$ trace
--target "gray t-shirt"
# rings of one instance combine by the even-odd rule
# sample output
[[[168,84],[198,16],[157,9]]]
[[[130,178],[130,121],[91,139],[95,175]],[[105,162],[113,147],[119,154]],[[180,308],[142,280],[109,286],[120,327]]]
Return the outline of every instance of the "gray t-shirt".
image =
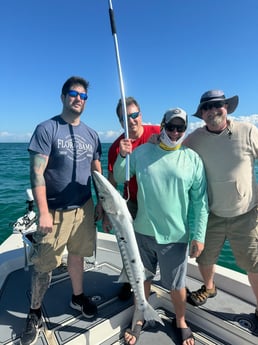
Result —
[[[101,144],[97,133],[82,122],[77,126],[73,126],[64,121],[60,116],[56,116],[38,125],[33,134],[30,142],[28,150],[47,155],[49,159],[44,175],[46,183],[48,205],[50,209],[63,209],[71,207],[83,205],[91,196],[91,162],[94,160],[99,160],[101,156]]]

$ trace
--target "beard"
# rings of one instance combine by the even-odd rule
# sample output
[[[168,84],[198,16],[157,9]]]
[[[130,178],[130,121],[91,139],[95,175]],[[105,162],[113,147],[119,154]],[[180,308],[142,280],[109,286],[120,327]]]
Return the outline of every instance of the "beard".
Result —
[[[80,106],[76,107],[75,105],[74,107],[72,103],[71,105],[67,105],[66,108],[67,111],[72,115],[76,117],[81,115],[84,109],[84,107]]]
[[[212,127],[220,127],[223,123],[224,125],[225,119],[225,118],[222,113],[218,113],[216,114],[211,114],[207,116],[205,121],[207,124],[208,125]]]
[[[81,115],[82,114],[82,110],[70,108],[71,115],[72,114],[76,116]]]

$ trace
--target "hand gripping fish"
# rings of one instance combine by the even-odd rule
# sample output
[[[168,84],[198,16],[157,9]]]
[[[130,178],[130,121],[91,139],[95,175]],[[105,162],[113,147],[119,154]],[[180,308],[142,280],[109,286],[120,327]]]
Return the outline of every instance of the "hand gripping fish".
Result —
[[[163,324],[162,320],[158,314],[146,300],[144,290],[144,282],[146,279],[145,269],[142,263],[135,236],[133,225],[133,221],[125,200],[109,181],[102,175],[98,172],[94,170],[93,175],[94,180],[102,206],[110,221],[115,232],[124,267],[119,278],[118,282],[124,282],[129,280],[135,296],[136,309],[139,313],[144,315],[144,320],[147,321],[155,320]]]

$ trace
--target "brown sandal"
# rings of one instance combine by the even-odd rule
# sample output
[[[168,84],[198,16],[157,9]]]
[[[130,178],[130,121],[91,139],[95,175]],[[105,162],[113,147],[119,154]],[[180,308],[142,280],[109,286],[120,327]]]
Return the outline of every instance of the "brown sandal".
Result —
[[[199,290],[191,292],[188,296],[188,301],[192,304],[196,306],[200,306],[206,303],[207,299],[210,298],[215,297],[217,294],[217,290],[215,284],[213,288],[214,289],[206,289],[205,285],[202,285],[202,286]]]

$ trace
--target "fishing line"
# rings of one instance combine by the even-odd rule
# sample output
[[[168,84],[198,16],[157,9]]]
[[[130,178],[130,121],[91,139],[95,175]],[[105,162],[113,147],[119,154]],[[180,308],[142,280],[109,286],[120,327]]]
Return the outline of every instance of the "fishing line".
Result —
[[[115,23],[113,8],[111,0],[109,0],[109,13],[111,28],[112,34],[114,39],[114,43],[116,56],[117,65],[119,78],[120,87],[121,95],[122,111],[123,117],[123,121],[125,133],[125,138],[129,140],[128,125],[128,120],[126,110],[126,106],[125,95],[123,78],[121,64],[119,50],[118,42]],[[126,183],[128,187],[128,182],[130,178],[130,163],[129,156],[127,153],[126,158]]]

